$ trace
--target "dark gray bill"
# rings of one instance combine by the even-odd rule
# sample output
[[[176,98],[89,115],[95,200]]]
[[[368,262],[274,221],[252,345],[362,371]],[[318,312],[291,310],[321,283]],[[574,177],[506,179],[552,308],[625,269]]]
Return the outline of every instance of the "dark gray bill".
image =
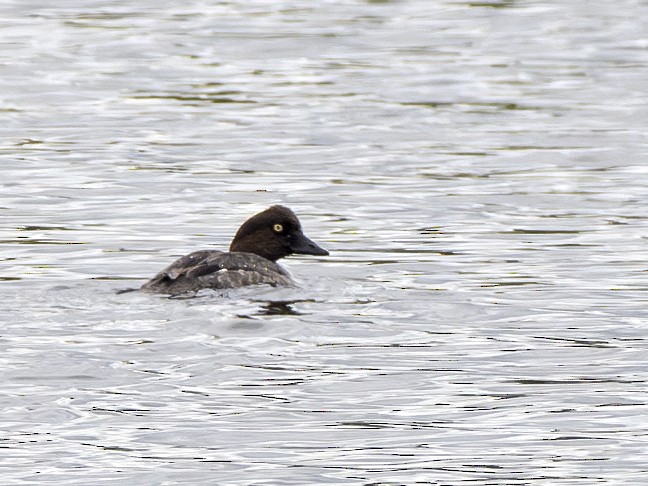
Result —
[[[324,256],[329,255],[328,251],[322,248],[308,238],[301,232],[298,234],[294,235],[293,239],[290,244],[292,252],[298,254],[302,254]]]

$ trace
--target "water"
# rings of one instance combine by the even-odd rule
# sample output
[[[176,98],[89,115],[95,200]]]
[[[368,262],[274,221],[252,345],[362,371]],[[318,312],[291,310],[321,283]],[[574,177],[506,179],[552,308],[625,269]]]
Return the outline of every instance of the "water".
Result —
[[[325,2],[193,1],[171,6],[149,1],[51,2],[15,0],[0,6],[0,90],[2,189],[0,196],[1,381],[0,469],[4,484],[612,484],[645,484],[648,479],[646,274],[648,115],[648,5],[644,0],[619,3],[506,1],[464,2],[330,0]],[[296,210],[309,236],[332,252],[330,258],[289,258],[284,264],[303,285],[298,289],[247,289],[176,299],[116,291],[141,284],[177,256],[199,248],[224,248],[242,220],[276,202]]]

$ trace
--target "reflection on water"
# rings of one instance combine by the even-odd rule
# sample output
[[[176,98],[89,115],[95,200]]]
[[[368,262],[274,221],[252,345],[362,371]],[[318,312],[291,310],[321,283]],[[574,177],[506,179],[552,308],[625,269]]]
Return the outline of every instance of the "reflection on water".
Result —
[[[3,412],[3,483],[103,484],[109,481],[125,483],[256,484],[644,484],[646,476],[646,223],[646,80],[645,1],[623,3],[496,1],[490,2],[370,1],[290,4],[283,2],[185,2],[162,9],[154,2],[37,2],[8,0],[0,6],[3,48],[0,52],[2,187],[0,194],[0,330]],[[332,251],[329,258],[287,258],[284,263],[301,286],[289,289],[255,288],[170,297],[117,291],[137,287],[175,257],[200,248],[225,249],[241,220],[276,202],[294,208],[308,233]]]
[[[257,315],[263,316],[264,315],[272,316],[273,315],[292,315],[297,316],[303,314],[295,310],[294,310],[292,306],[295,302],[268,302],[262,306]]]

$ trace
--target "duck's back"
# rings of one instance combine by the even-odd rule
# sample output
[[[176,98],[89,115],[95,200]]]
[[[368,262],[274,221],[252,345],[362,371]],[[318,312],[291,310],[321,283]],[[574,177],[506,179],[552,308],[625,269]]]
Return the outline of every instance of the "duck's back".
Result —
[[[208,288],[213,289],[221,289],[236,288],[249,285],[268,284],[275,286],[288,286],[294,284],[289,274],[278,264],[252,253],[240,252],[224,252],[213,250],[200,250],[180,258],[174,262],[141,287],[143,291],[160,293],[177,294]]]

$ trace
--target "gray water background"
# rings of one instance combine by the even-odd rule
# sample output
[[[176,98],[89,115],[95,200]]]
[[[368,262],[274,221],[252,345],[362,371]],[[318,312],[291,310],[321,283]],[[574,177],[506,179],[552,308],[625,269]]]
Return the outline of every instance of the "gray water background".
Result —
[[[648,484],[647,358],[648,116],[648,2],[359,0],[287,1],[67,1],[5,0],[0,6],[0,404],[0,475],[3,484],[525,484]],[[331,251],[331,257],[296,257],[283,261],[302,286],[296,289],[248,289],[176,299],[116,291],[139,285],[179,255],[201,248],[225,248],[242,220],[276,202],[296,210],[309,237]]]

